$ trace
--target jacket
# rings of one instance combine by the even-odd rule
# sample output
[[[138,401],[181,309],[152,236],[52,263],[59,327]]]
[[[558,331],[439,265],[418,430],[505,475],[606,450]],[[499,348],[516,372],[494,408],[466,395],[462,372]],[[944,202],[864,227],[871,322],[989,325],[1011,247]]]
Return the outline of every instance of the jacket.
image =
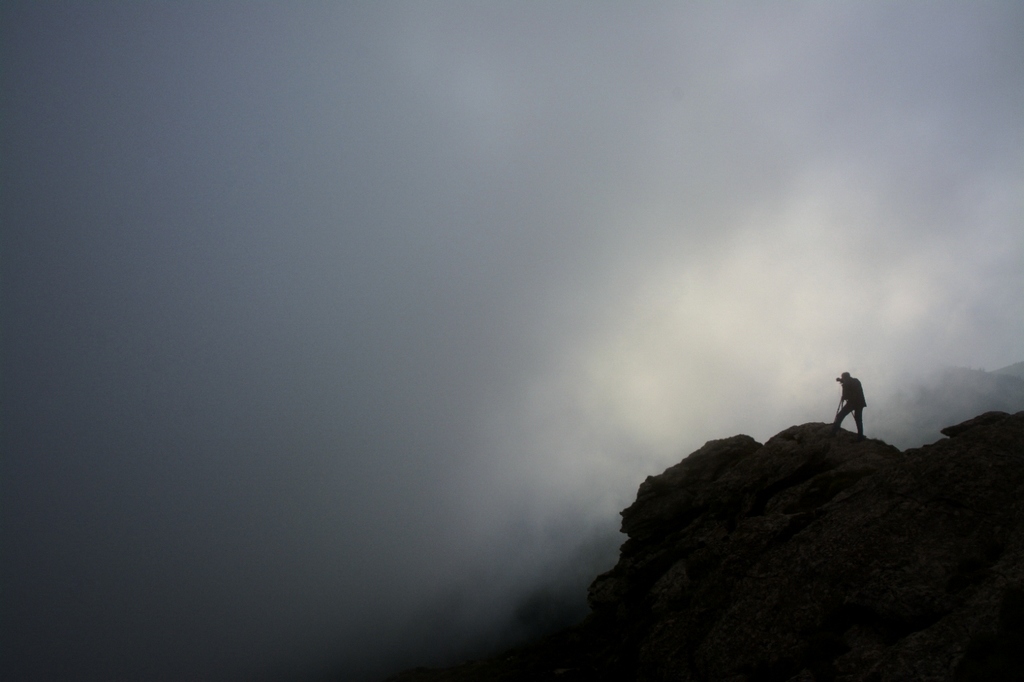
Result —
[[[866,402],[861,383],[858,379],[851,377],[842,381],[842,400],[846,402],[848,406],[861,408],[866,407]]]

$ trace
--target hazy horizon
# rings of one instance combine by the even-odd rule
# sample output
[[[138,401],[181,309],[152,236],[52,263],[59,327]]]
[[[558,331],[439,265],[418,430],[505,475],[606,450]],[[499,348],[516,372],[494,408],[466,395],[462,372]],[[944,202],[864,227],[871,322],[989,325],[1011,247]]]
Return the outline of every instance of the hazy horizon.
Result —
[[[792,424],[832,419],[842,370],[862,379],[867,396],[866,427],[908,439],[890,406],[929,406],[915,392],[945,366],[995,370],[1024,360],[1024,5],[1012,2],[656,3],[139,3],[8,2],[0,6],[2,407],[3,668],[19,679],[297,679],[332,671],[373,677],[396,662],[433,663],[504,640],[545,622],[545,589],[561,595],[601,562],[638,484],[711,439],[746,433],[761,441]]]

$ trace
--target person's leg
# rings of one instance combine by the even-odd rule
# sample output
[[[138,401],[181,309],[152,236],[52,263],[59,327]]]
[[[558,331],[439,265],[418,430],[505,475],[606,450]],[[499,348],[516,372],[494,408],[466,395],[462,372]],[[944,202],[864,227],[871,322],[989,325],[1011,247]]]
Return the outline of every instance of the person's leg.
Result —
[[[859,437],[863,438],[864,434],[863,431],[863,427],[862,414],[863,408],[859,407],[854,410],[854,417],[856,424]]]
[[[842,409],[836,416],[832,429],[833,434],[837,433],[840,428],[841,423],[850,412],[853,411],[853,407],[846,405]]]

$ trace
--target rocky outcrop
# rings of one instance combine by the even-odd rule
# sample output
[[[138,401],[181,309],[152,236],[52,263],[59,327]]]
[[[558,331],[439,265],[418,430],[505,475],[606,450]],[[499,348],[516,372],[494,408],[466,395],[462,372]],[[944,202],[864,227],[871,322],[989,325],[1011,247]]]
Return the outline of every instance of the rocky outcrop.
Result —
[[[992,412],[944,430],[946,440],[904,452],[875,439],[859,441],[847,431],[832,438],[829,425],[814,423],[788,428],[762,445],[745,435],[711,442],[661,474],[643,481],[634,504],[622,512],[625,541],[616,567],[596,579],[588,591],[592,614],[580,625],[490,660],[473,662],[448,670],[413,670],[394,678],[403,682],[482,680],[591,680],[775,682],[1022,679],[1024,668],[1024,411],[1013,415]]]

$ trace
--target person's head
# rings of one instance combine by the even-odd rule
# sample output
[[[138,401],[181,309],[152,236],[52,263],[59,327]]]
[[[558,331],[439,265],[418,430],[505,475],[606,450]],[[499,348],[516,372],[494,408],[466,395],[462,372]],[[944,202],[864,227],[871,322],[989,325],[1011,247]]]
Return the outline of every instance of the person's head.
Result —
[[[847,372],[843,372],[840,377],[835,380],[838,382],[844,382],[849,379],[851,375]]]

